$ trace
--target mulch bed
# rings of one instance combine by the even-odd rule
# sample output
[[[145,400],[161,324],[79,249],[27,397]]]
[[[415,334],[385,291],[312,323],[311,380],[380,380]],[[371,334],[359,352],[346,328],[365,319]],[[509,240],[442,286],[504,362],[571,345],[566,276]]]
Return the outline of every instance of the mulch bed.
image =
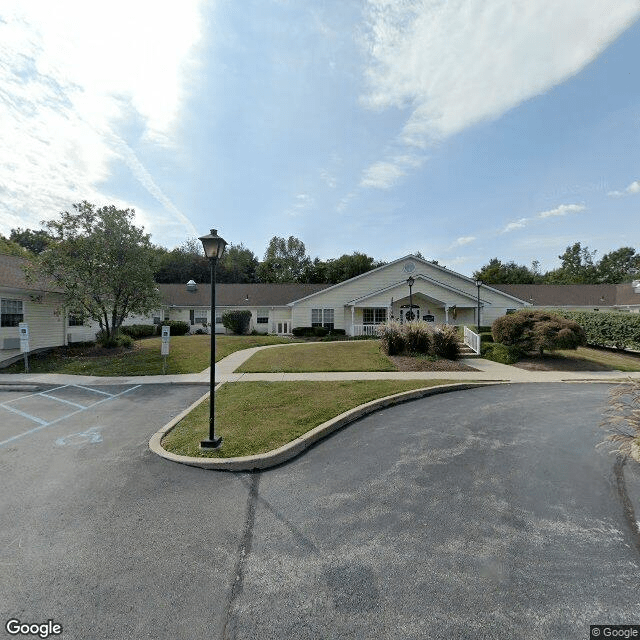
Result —
[[[433,361],[423,358],[404,356],[389,356],[389,358],[397,367],[399,371],[479,371],[477,369],[456,361],[442,359]]]

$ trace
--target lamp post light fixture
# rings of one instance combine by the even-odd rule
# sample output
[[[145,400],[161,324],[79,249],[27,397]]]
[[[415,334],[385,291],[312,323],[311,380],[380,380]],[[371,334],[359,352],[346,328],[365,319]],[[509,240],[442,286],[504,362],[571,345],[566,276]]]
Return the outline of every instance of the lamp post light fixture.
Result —
[[[211,281],[211,322],[212,326],[210,356],[210,401],[209,424],[209,437],[200,442],[200,449],[214,450],[219,448],[222,444],[222,437],[216,438],[215,433],[215,357],[216,353],[215,338],[215,283],[217,262],[222,256],[227,243],[224,239],[218,236],[216,229],[211,229],[211,233],[199,238],[203,245],[204,252],[210,263]]]
[[[480,326],[481,322],[480,311],[481,307],[480,302],[480,288],[484,282],[479,279],[475,282],[477,289],[477,329],[480,334]]]
[[[407,283],[409,287],[410,291],[410,300],[409,317],[409,321],[412,321],[414,318],[413,310],[412,297],[412,287],[415,281],[414,280],[412,276],[409,276],[408,280],[407,278]]]

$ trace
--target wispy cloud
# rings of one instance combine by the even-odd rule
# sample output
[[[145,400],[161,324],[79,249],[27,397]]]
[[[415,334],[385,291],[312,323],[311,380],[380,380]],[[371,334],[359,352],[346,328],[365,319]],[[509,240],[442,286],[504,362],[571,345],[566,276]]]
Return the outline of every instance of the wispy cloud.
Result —
[[[545,211],[539,213],[537,217],[541,219],[552,217],[564,216],[573,213],[577,213],[582,211],[586,209],[585,205],[572,204],[566,205],[562,204],[554,209]]]
[[[506,233],[524,228],[536,220],[542,220],[555,217],[562,217],[574,213],[578,213],[585,210],[586,206],[582,204],[562,204],[553,209],[540,212],[534,217],[523,217],[509,223],[502,229],[502,233]]]
[[[572,76],[591,61],[640,15],[640,8],[635,0],[621,0],[613,4],[608,0],[494,0],[488,3],[483,0],[392,2],[388,0],[368,0],[366,46],[371,59],[367,74],[369,89],[362,101],[371,108],[410,108],[411,114],[404,126],[401,136],[405,144],[425,147],[430,141],[454,134],[479,121],[497,117],[528,99],[545,91]]]
[[[508,223],[502,231],[502,233],[507,233],[519,229],[526,227],[531,219],[524,217],[515,221]]]
[[[460,237],[454,241],[450,247],[450,248],[461,247],[459,246],[464,246],[473,242],[477,239],[473,236],[463,236],[465,237]]]
[[[119,0],[105,4],[70,2],[24,2],[8,0],[4,4],[0,29],[0,181],[4,211],[0,212],[0,223],[3,227],[16,224],[34,226],[81,199],[115,202],[116,198],[102,191],[115,162],[121,161],[157,201],[173,221],[183,225],[189,221],[161,191],[119,130],[130,121],[135,121],[137,138],[154,147],[171,145],[173,124],[184,96],[183,82],[190,67],[190,53],[199,36],[200,22],[197,0],[186,1],[178,12],[158,11],[156,4],[149,0],[131,3]]]
[[[612,197],[620,197],[628,195],[632,195],[640,193],[640,181],[636,180],[630,184],[627,188],[622,191],[611,191],[607,194]]]
[[[377,162],[368,167],[363,173],[362,179],[360,183],[360,187],[370,188],[387,189],[395,185],[401,178],[407,174],[407,170],[420,167],[425,159],[409,153],[392,156],[387,160]]]

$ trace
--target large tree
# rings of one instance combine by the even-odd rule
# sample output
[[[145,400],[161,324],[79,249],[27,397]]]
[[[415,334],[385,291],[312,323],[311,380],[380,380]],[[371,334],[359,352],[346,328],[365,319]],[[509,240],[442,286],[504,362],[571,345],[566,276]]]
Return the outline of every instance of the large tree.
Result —
[[[326,261],[325,282],[333,284],[339,283],[367,272],[383,264],[375,261],[375,259],[363,253],[355,251],[352,255],[344,254],[336,259]]]
[[[630,247],[622,247],[604,255],[597,264],[597,277],[599,282],[615,284],[630,281],[638,277],[640,270],[640,254],[637,254],[634,248]]]
[[[307,254],[304,242],[293,236],[287,239],[275,236],[271,240],[257,271],[258,278],[262,282],[285,283],[305,281],[305,275],[312,264],[311,259]]]
[[[40,273],[51,278],[63,291],[68,308],[92,319],[99,324],[105,344],[112,341],[126,317],[132,314],[145,314],[159,307],[160,301],[153,277],[155,255],[148,234],[133,224],[134,213],[132,209],[118,209],[114,206],[97,207],[84,201],[73,205],[73,211],[63,211],[58,219],[43,222],[53,239],[35,262]]]
[[[586,246],[582,247],[580,242],[577,242],[572,245],[567,247],[565,251],[562,255],[558,256],[562,263],[560,268],[546,273],[545,276],[545,282],[549,284],[594,284],[598,282],[598,272],[597,267],[594,261],[597,250],[591,251]]]
[[[481,280],[486,284],[533,284],[538,280],[538,276],[536,272],[536,265],[531,269],[524,265],[519,265],[512,261],[504,263],[496,257],[490,260],[488,264],[484,265],[480,270],[474,272],[473,277]]]
[[[185,284],[192,279],[199,283],[210,283],[210,268],[201,243],[197,238],[189,238],[179,246],[170,251],[159,247],[154,248],[158,258],[155,274],[155,278],[158,283],[180,283]]]
[[[217,279],[219,282],[240,283],[252,283],[257,281],[257,277],[256,273],[259,263],[258,259],[252,251],[247,248],[242,244],[237,245],[231,244],[227,246],[222,258],[217,267]]]

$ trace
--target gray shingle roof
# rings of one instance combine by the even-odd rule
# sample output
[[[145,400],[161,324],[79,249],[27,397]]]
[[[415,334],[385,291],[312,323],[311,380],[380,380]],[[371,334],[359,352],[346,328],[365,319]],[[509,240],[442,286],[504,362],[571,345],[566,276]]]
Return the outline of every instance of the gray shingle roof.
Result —
[[[536,306],[582,306],[595,307],[621,305],[640,305],[640,294],[635,293],[631,283],[617,285],[613,284],[586,284],[564,285],[526,284],[510,285],[498,284],[489,286],[519,298],[527,302],[531,302]]]
[[[282,306],[328,287],[326,284],[275,284],[269,283],[247,284],[239,284],[221,283],[216,285],[216,306],[262,307],[277,306]],[[211,301],[210,294],[211,289],[210,284],[198,284],[195,291],[188,291],[185,284],[157,284],[164,303],[168,305],[185,306],[210,306]]]
[[[28,260],[21,257],[4,254],[0,254],[0,286],[13,289],[23,289],[27,290],[60,292],[60,289],[51,283],[44,280],[36,280],[32,282],[28,282],[23,268],[29,264]]]

